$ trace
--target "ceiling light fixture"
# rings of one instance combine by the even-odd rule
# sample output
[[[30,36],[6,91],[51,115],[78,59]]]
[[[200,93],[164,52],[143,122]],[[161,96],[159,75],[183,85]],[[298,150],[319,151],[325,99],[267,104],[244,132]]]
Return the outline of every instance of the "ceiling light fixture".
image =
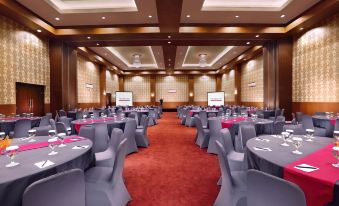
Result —
[[[136,68],[142,67],[141,66],[141,60],[140,59],[141,55],[139,54],[134,54],[133,57],[133,62],[132,66]]]
[[[285,14],[284,14],[279,17],[283,18],[285,17]]]
[[[95,45],[99,46],[101,44],[98,43]]]
[[[239,18],[238,14],[237,16],[236,14],[235,18]]]
[[[152,18],[154,16],[150,15],[149,14],[148,18]]]
[[[171,41],[168,41],[168,44],[171,44]]]
[[[199,54],[199,66],[202,67],[206,67],[207,63],[206,56],[207,58],[207,54]]]
[[[188,14],[188,15],[185,16],[188,18],[190,18],[192,16]]]
[[[254,36],[257,38],[261,36],[259,35]]]
[[[248,45],[251,43],[249,42],[245,43]]]
[[[105,20],[107,18],[104,16],[100,18],[103,20]]]
[[[87,39],[91,39],[90,35],[89,37],[88,35]]]
[[[37,32],[41,33],[42,31],[43,30],[37,29]]]
[[[303,30],[305,28],[302,27],[298,30]]]
[[[59,21],[61,19],[58,17],[56,17],[55,20]]]
[[[168,38],[170,39],[171,37],[169,34]]]

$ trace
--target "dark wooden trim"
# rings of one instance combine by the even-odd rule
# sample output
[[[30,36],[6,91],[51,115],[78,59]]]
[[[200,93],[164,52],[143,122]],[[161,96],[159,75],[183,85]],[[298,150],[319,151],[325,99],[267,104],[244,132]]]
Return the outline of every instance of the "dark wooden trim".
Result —
[[[264,103],[262,102],[242,102],[239,104],[237,105],[249,106],[247,107],[253,106],[258,108],[262,108],[264,105]]]
[[[339,111],[339,102],[292,102],[292,112],[302,112],[309,115],[313,115],[316,112],[331,112],[338,113]]]
[[[154,105],[155,105],[156,102],[160,100],[156,98],[159,98],[157,97],[156,96],[156,75],[150,75],[150,86],[151,100],[151,104]],[[153,93],[153,97],[152,95]]]
[[[16,113],[16,104],[0,104],[0,113],[5,115],[9,115],[13,113]]]
[[[106,67],[104,65],[100,65],[99,73],[100,85],[100,103],[102,106],[106,106]]]
[[[188,103],[190,104],[194,104],[194,97],[196,94],[194,92],[194,77],[195,76],[192,75],[188,76],[188,95],[187,93],[189,101]],[[192,96],[190,95],[193,94]]]
[[[235,102],[238,106],[241,102],[241,91],[242,93],[241,84],[241,64],[237,64],[234,69],[235,79],[235,89],[237,92],[237,94],[235,94]]]

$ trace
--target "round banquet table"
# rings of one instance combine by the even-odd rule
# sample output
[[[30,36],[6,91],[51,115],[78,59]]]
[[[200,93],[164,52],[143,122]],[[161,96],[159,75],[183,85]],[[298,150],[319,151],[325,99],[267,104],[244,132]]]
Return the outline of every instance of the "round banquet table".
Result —
[[[144,114],[148,116],[149,115],[149,111],[148,109],[146,110],[133,110],[123,111],[123,112],[127,118],[128,116],[131,112],[137,112],[138,118],[140,122],[142,115],[144,115]]]
[[[36,181],[54,174],[75,168],[84,169],[88,168],[94,162],[94,155],[92,152],[92,142],[87,139],[75,136],[66,137],[68,138],[70,142],[66,143],[67,147],[56,148],[55,150],[59,154],[52,156],[46,155],[51,151],[49,147],[42,147],[34,149],[31,148],[24,151],[19,152],[13,161],[20,163],[20,165],[6,169],[5,165],[9,163],[9,158],[5,155],[0,155],[0,200],[1,206],[21,206],[22,198],[23,193],[27,186]],[[47,142],[49,137],[42,136],[40,137],[35,137],[36,142],[30,143],[26,140],[14,139],[11,145],[16,145],[21,146],[29,144],[35,145]],[[37,167],[35,163],[47,161],[46,160],[52,161],[55,164],[42,168]],[[77,146],[85,146],[88,148],[72,149]]]
[[[34,127],[38,127],[41,119],[41,117],[7,117],[3,118],[0,118],[0,131],[5,132],[7,136],[11,131],[15,130],[14,129],[16,121],[20,120],[21,119],[26,119],[31,120],[32,128]]]
[[[275,110],[257,110],[257,113],[260,118],[269,119],[269,117],[274,117],[275,115]]]
[[[326,130],[326,136],[328,137],[332,137],[333,135],[334,128],[336,123],[337,119],[339,119],[339,118],[336,117],[332,118],[328,118],[327,116],[323,115],[316,115],[312,116],[314,126],[316,127],[325,128]]]
[[[315,137],[315,141],[311,143],[303,140],[302,146],[299,150],[304,153],[300,155],[296,155],[291,152],[294,150],[293,144],[289,142],[290,146],[286,147],[279,145],[283,143],[283,139],[279,138],[275,135],[268,135],[266,136],[260,136],[260,138],[269,140],[269,142],[263,141],[259,141],[255,138],[248,140],[246,145],[247,147],[245,155],[246,160],[248,169],[254,169],[262,171],[278,177],[283,178],[284,172],[284,167],[313,153],[333,142],[333,139],[325,137]],[[339,181],[337,181],[334,187],[334,194],[333,205],[339,205]],[[269,148],[272,150],[271,152],[256,150],[253,147]]]
[[[213,113],[217,115],[217,114],[219,110],[190,110],[189,114],[191,115],[189,116],[193,116],[192,117],[199,114],[200,111],[206,111],[207,115],[211,113]]]
[[[103,123],[107,124],[108,131],[108,135],[111,136],[112,131],[114,128],[118,128],[124,131],[125,126],[127,119],[128,118],[119,118],[115,119],[111,117],[107,117],[109,118],[101,118],[92,120],[90,119],[83,120],[81,119],[72,121],[71,124],[72,134],[78,134],[80,130],[81,126],[86,125],[91,125],[94,123]]]

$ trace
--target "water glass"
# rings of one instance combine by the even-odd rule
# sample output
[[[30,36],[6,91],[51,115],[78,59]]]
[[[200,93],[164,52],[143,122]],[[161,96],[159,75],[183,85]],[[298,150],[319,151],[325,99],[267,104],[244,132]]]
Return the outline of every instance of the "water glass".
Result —
[[[312,129],[306,129],[306,141],[310,142],[314,142],[313,141],[314,136],[313,138],[314,133],[314,130]]]
[[[287,147],[290,145],[288,144],[287,143],[287,139],[288,139],[290,134],[287,132],[282,132],[281,134],[284,141],[285,142],[280,145],[283,146]]]
[[[54,138],[56,134],[56,131],[54,130],[49,130],[48,133],[49,134],[49,138]]]
[[[6,136],[5,132],[0,132],[0,140],[4,140]]]
[[[335,143],[337,144],[335,145],[339,147],[339,131],[334,131],[333,136],[336,142]]]
[[[21,163],[14,162],[14,159],[19,149],[19,147],[15,145],[11,146],[10,146],[6,148],[6,153],[10,160],[10,163],[5,166],[7,167],[13,167],[18,165]]]
[[[59,153],[53,150],[57,147],[58,141],[58,139],[56,138],[52,138],[48,140],[48,144],[50,149],[51,149],[51,151],[48,155],[50,156],[58,154]]]
[[[303,154],[300,150],[299,152],[299,148],[303,145],[302,144],[303,139],[299,137],[293,137],[292,140],[294,147],[295,145],[296,150],[292,151],[292,153],[297,154]]]
[[[64,133],[60,133],[57,135],[58,139],[61,141],[61,145],[60,143],[59,147],[66,147],[66,144],[64,144],[64,140],[66,136],[66,134]]]
[[[36,130],[34,129],[32,129],[28,131],[28,134],[29,142],[34,142],[37,140],[33,139],[36,135]]]
[[[290,139],[291,135],[292,136],[294,132],[294,130],[289,129],[285,131],[289,133],[289,138],[288,136],[287,142],[292,142]]]
[[[338,160],[338,162],[335,164],[333,164],[331,165],[337,168],[339,168],[339,148],[338,146],[336,146],[332,148],[334,157]]]

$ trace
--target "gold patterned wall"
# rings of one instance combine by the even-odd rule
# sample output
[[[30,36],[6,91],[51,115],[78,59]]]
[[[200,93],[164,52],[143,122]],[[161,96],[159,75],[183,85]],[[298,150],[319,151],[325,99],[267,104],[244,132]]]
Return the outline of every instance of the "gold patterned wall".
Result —
[[[77,67],[77,81],[78,99],[78,103],[100,103],[100,73],[99,66],[81,56],[78,56]],[[93,85],[93,88],[88,88],[85,84],[89,84]]]
[[[106,93],[111,93],[112,95],[112,101],[115,101],[115,97],[114,99],[115,93],[117,91],[119,91],[119,79],[118,75],[113,73],[112,71],[108,70],[106,70]]]
[[[133,102],[149,102],[151,101],[150,86],[151,79],[149,75],[141,76],[125,76],[124,81],[124,90],[127,91],[132,91],[133,93]]]
[[[263,55],[260,55],[246,62],[241,65],[241,101],[244,102],[263,102],[263,98],[264,94],[263,87],[264,80],[263,79]],[[255,86],[249,86],[250,83],[255,84]]]
[[[16,104],[16,87],[15,83],[19,82],[32,84],[45,85],[45,104],[50,104],[50,73],[49,50],[49,46],[48,39],[42,38],[37,36],[25,27],[6,17],[0,15],[0,80],[1,84],[0,89],[0,104]]]
[[[339,14],[337,14],[327,19],[314,28],[295,38],[293,46],[293,102],[339,102]]]
[[[156,99],[160,99],[161,98],[166,102],[188,102],[188,76],[186,75],[164,76],[166,75],[157,75],[156,78]]]
[[[221,80],[221,90],[225,92],[225,102],[233,102],[235,101],[235,97],[234,93],[235,89],[235,75],[234,70],[232,70],[227,73],[223,74]]]
[[[194,101],[199,102],[207,102],[207,93],[210,92],[215,92],[216,90],[216,78],[215,76],[207,75],[201,75],[197,76],[194,76]]]

